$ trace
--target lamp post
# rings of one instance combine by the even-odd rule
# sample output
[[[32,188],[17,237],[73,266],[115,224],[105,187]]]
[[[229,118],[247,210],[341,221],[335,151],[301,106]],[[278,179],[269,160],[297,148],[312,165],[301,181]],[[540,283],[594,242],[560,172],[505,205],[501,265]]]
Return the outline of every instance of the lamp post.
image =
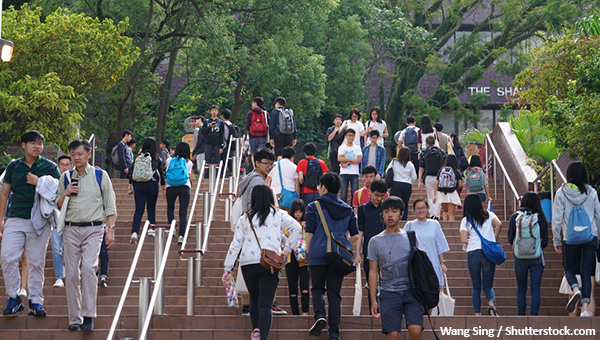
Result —
[[[0,59],[5,62],[9,62],[11,60],[14,47],[14,46],[13,42],[9,41],[10,40],[1,39],[2,19],[2,0],[0,0]]]

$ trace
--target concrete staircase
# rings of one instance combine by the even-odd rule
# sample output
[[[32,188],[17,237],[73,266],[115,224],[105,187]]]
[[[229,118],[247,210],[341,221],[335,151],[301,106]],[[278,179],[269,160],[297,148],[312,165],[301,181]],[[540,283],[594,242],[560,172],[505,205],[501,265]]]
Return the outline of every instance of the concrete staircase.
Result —
[[[450,245],[450,252],[445,254],[449,270],[448,277],[452,295],[456,300],[455,317],[432,317],[432,322],[441,339],[465,339],[462,335],[452,336],[439,334],[439,327],[468,328],[473,339],[475,330],[488,329],[497,330],[511,326],[521,329],[525,327],[544,328],[595,328],[598,335],[580,337],[576,339],[600,339],[600,323],[597,318],[567,318],[564,309],[567,298],[557,292],[563,273],[561,256],[550,248],[546,249],[546,267],[543,281],[540,317],[516,317],[516,283],[513,269],[511,248],[506,239],[506,221],[500,239],[507,253],[507,263],[497,267],[494,284],[500,318],[472,316],[471,287],[465,253],[460,242],[459,231],[460,222],[442,222],[442,227]],[[209,251],[204,258],[204,286],[196,288],[196,316],[186,316],[186,262],[181,261],[177,253],[179,247],[174,241],[169,256],[166,271],[166,315],[153,317],[148,339],[213,339],[223,340],[248,338],[250,327],[250,317],[241,316],[241,309],[228,308],[223,287],[220,280],[224,258],[232,237],[228,222],[221,222],[224,218],[224,204],[218,201],[215,221],[212,226]],[[93,332],[69,332],[65,288],[52,288],[54,280],[51,251],[49,246],[46,260],[45,301],[48,316],[44,318],[27,317],[27,309],[14,317],[0,317],[0,339],[14,340],[37,339],[106,339],[131,263],[137,245],[128,244],[135,201],[127,195],[127,185],[125,180],[113,180],[118,204],[117,241],[110,251],[109,288],[98,290],[98,315]],[[367,299],[368,291],[364,289],[361,316],[351,316],[354,297],[354,275],[345,278],[342,293],[342,338],[346,340],[359,339],[387,339],[381,332],[380,320],[369,316]],[[274,316],[271,339],[315,339],[308,336],[307,331],[313,321],[312,316]],[[138,284],[132,284],[120,320],[115,339],[138,338]],[[146,239],[134,278],[152,277],[154,264],[154,241],[152,237]],[[283,274],[276,298],[282,308],[290,312],[286,278]],[[157,208],[157,221],[166,221],[166,201],[160,197]],[[203,198],[199,196],[193,223],[202,219]],[[428,320],[425,320],[424,339],[434,339]],[[415,184],[411,200],[425,197],[425,191],[419,191]],[[503,219],[503,207],[498,200],[494,206],[495,213]],[[532,339],[533,336],[510,337],[501,332],[499,339]],[[194,248],[195,232],[195,227],[190,232],[188,248]],[[502,197],[502,188],[498,186],[498,199]],[[416,218],[411,208],[409,220]],[[457,220],[462,216],[462,210],[457,210]],[[208,183],[203,182],[203,191],[207,191]],[[0,286],[4,287],[4,279],[0,275]],[[571,337],[559,336],[549,338],[564,339]]]

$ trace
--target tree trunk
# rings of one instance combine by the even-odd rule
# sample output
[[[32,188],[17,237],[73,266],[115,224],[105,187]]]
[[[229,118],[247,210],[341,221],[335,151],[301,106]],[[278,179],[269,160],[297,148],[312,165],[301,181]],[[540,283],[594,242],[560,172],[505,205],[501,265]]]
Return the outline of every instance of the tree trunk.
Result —
[[[237,116],[241,108],[245,101],[243,91],[246,79],[245,70],[242,70],[240,77],[234,90],[234,105],[232,108],[232,116],[230,120],[233,122],[236,122]]]
[[[171,99],[172,81],[176,64],[176,60],[179,48],[174,48],[170,53],[169,58],[168,69],[163,83],[159,87],[159,106],[157,118],[156,140],[160,141],[164,139],[166,130],[166,124],[168,120],[168,116],[170,107]],[[172,46],[176,46],[180,43],[176,39]]]

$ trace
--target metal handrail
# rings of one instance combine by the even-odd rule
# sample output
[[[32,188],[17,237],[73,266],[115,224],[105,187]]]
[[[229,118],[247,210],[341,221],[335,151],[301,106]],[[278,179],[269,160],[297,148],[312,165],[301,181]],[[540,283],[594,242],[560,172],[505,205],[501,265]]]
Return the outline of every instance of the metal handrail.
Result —
[[[236,173],[237,175],[234,181],[233,191],[237,196],[237,191],[239,183],[240,173],[239,169],[240,170],[243,158],[242,155],[236,155],[236,156],[238,160],[237,169]],[[241,139],[241,145],[239,154],[242,150],[244,146],[247,136],[248,135],[244,135]]]
[[[198,179],[197,186],[196,188],[192,206],[187,222],[186,229],[183,241],[180,250],[184,250],[187,243],[187,240],[193,217],[195,208],[197,203],[197,199],[199,194],[200,185],[202,181],[204,176],[205,166],[205,160],[203,160],[201,164],[201,168],[200,176]]]
[[[134,256],[130,270],[118,305],[107,338],[107,340],[113,340],[114,333],[116,329],[119,319],[121,313],[126,299],[128,295],[128,291],[132,282],[134,273],[138,263],[140,255],[147,233],[150,222],[147,220],[145,223],[141,233],[141,237],[139,240],[137,248]]]
[[[140,339],[146,339],[147,334],[151,319],[154,307],[156,303],[159,292],[159,287],[161,286],[168,257],[173,236],[176,224],[175,218],[171,223],[171,225],[163,254],[162,260],[159,269],[149,306],[139,338]]]
[[[564,184],[568,182],[562,171],[556,162],[556,160],[552,160],[540,173],[533,181],[534,185],[534,189],[536,193],[539,192],[539,181],[548,170],[550,170],[551,180],[550,178],[550,183],[551,189],[550,187],[551,199],[551,207],[553,210],[554,202],[554,192],[555,182],[554,171],[556,168],[556,171],[561,178]]]
[[[225,169],[225,171],[223,171],[223,179],[221,182],[219,193],[222,194],[223,190],[224,181],[226,174],[227,165],[229,164],[229,157],[231,149],[231,145],[233,140],[233,138],[230,138],[228,146],[227,153],[225,160],[225,162],[223,165],[223,166]]]
[[[210,209],[209,214],[208,221],[205,221],[206,224],[205,237],[202,247],[202,252],[203,256],[206,253],[208,245],[208,241],[210,234],[210,230],[215,211],[216,200],[218,195],[217,194],[221,172],[223,168],[223,163],[221,160],[219,163],[219,169],[217,175],[216,182],[214,188],[215,193],[212,193]]]
[[[92,134],[88,140],[92,148],[92,166],[95,166],[95,149],[96,149],[95,145],[96,139],[95,134]],[[94,141],[94,143],[91,142]]]
[[[485,163],[488,168],[488,144],[490,148],[491,147],[494,158],[494,162],[499,164],[502,171],[503,175],[504,208],[504,220],[508,219],[507,218],[506,189],[506,181],[507,181],[513,193],[513,198],[514,208],[517,209],[517,200],[519,196],[518,192],[515,187],[504,165],[501,160],[497,151],[489,135],[485,136],[487,142],[485,151],[486,155]],[[494,166],[494,180],[496,180],[496,166]],[[497,196],[497,189],[496,190],[496,198]],[[494,186],[497,188],[497,184]]]

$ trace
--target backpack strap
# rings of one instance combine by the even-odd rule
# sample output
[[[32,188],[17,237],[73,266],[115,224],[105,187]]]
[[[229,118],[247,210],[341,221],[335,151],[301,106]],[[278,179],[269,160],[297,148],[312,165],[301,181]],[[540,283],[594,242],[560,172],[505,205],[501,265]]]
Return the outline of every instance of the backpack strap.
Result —
[[[413,248],[416,248],[416,234],[414,230],[408,230],[410,231],[406,231],[408,236],[411,247],[411,253],[413,250]]]
[[[102,195],[102,184],[101,186],[102,181],[103,173],[102,169],[94,168],[95,172],[95,177],[100,189]],[[65,190],[70,183],[70,180],[72,177],[75,169],[72,169],[68,171],[68,175],[65,175],[64,188]]]

